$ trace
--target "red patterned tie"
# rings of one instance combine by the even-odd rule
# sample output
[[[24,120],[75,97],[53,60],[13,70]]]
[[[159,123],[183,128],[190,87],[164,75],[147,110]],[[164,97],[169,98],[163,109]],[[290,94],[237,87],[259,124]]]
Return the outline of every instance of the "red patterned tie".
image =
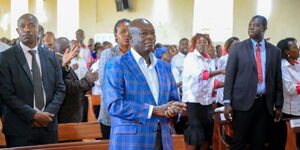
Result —
[[[261,44],[257,43],[256,46],[256,61],[258,76],[258,83],[261,83],[263,81],[262,70],[262,65],[260,52],[260,48]]]

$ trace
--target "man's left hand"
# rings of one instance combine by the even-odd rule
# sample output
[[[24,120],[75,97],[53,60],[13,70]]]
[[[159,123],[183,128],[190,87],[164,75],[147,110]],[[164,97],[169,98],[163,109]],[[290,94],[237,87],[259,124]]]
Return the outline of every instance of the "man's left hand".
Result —
[[[277,108],[275,112],[275,115],[274,122],[279,122],[281,120],[282,114],[282,108]]]

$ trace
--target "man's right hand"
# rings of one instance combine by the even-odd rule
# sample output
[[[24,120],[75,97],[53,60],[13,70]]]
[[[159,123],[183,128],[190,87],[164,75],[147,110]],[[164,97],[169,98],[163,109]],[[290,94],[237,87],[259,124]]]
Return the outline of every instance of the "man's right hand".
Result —
[[[71,51],[68,47],[66,50],[62,58],[62,63],[63,67],[66,67],[71,61],[79,52],[79,47],[73,47],[73,48]],[[75,68],[74,70],[76,70]]]
[[[184,111],[186,111],[186,105],[185,103],[177,102],[169,102],[169,103],[158,106],[154,106],[153,108],[153,112],[152,114],[157,116],[170,118],[171,117],[176,116],[179,112],[183,110]]]
[[[54,115],[48,112],[46,112],[38,111],[34,116],[34,120],[32,121],[35,121],[40,125],[43,127],[47,127],[48,124],[53,121],[52,118]]]
[[[225,103],[225,108],[224,113],[226,120],[231,121],[232,121],[232,115],[233,117],[232,112],[232,108],[230,103]]]

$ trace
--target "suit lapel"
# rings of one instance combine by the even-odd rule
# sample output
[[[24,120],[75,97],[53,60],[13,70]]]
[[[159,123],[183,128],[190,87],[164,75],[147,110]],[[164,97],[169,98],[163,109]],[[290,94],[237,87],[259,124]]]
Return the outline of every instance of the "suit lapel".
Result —
[[[253,45],[250,38],[249,40],[248,38],[247,45],[247,49],[249,58],[251,63],[256,71],[257,71],[256,60],[254,54],[254,50]]]
[[[162,67],[160,65],[159,61],[158,61],[155,67],[158,79],[159,89],[158,104],[159,105],[160,105],[164,102],[160,101],[162,100],[162,97],[160,97],[164,94],[162,94],[163,88],[163,86],[164,88],[163,83],[165,83],[163,80],[163,78],[164,76]]]
[[[134,58],[131,52],[131,50],[128,51],[128,52],[124,54],[125,60],[124,58],[124,63],[127,65],[129,69],[132,73],[139,81],[142,86],[152,93],[150,88],[145,77],[142,72]],[[156,103],[154,99],[153,94],[150,95],[152,95],[151,99],[152,105],[156,105]]]
[[[46,69],[48,65],[47,63],[46,54],[45,56],[44,52],[41,47],[38,47],[39,56],[41,65],[42,76],[42,80],[44,84],[45,86],[45,83],[44,83],[46,78],[47,78],[46,75],[47,77],[47,73]]]
[[[270,48],[269,50],[269,46],[266,40],[265,42],[266,56],[266,71],[265,71],[267,74],[270,63],[272,56],[271,58],[271,53],[272,55]]]
[[[29,66],[26,59],[22,49],[20,45],[21,44],[17,44],[16,49],[16,57],[18,62],[22,67],[30,81],[30,82],[33,86],[32,81],[32,77]]]

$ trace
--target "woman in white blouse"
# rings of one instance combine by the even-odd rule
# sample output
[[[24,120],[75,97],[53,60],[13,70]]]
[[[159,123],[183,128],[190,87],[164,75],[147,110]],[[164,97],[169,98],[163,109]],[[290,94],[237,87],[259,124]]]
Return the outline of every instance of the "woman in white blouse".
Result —
[[[215,81],[214,76],[221,74],[224,74],[224,71],[215,71],[215,66],[214,61],[210,59],[209,55],[206,53],[209,46],[211,46],[211,41],[208,34],[201,34],[197,33],[191,40],[192,45],[191,45],[193,52],[190,52],[186,57],[184,63],[182,83],[183,93],[182,101],[187,103],[187,114],[189,125],[185,132],[185,141],[189,150],[201,149],[208,149],[212,141],[213,121],[212,117],[213,115],[213,110],[212,105],[214,101],[212,97],[213,89],[219,87],[223,86],[223,83],[217,82]]]
[[[282,112],[283,112],[282,119],[300,118],[300,65],[297,60],[299,57],[299,50],[296,39],[292,38],[287,38],[280,41],[276,46],[281,49],[282,55],[281,67],[282,71],[282,75],[283,89],[284,102]],[[273,147],[279,149],[285,149],[285,146],[287,134],[287,129],[285,121],[282,121],[278,123],[274,123],[274,127],[276,132],[269,136],[273,138],[270,144]],[[300,136],[299,132],[296,136],[298,148],[299,149],[300,140]]]
[[[239,42],[239,38],[235,37],[232,37],[228,39],[227,40],[225,43],[224,47],[225,55],[221,56],[218,61],[217,68],[220,70],[225,70],[227,64],[228,56],[230,49],[235,43]],[[217,93],[216,102],[220,104],[223,104],[223,96],[224,88],[219,88],[218,90],[217,88]],[[219,82],[224,82],[225,78],[225,75],[221,74],[221,75],[216,76],[217,80],[221,81]]]

